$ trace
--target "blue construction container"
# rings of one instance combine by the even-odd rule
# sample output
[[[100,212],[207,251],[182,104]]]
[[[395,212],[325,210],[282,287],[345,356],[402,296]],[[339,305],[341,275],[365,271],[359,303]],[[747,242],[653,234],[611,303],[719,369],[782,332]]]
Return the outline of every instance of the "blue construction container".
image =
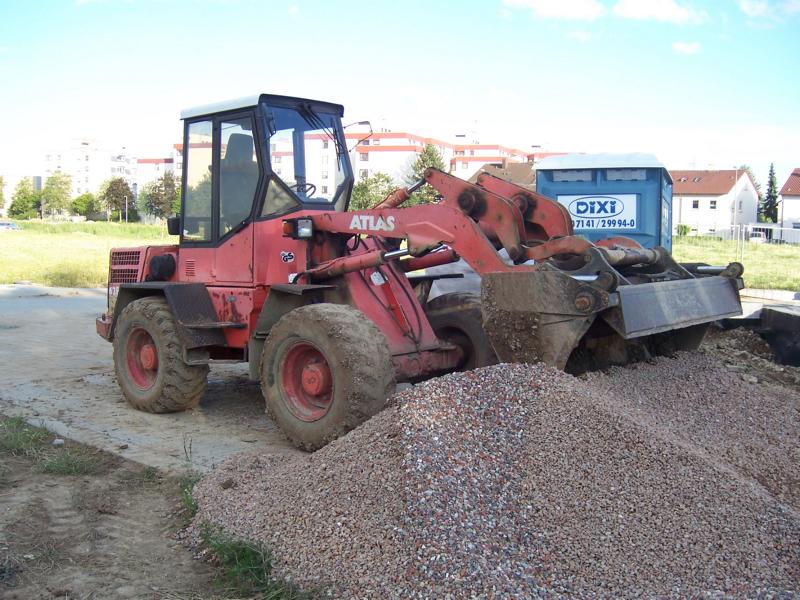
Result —
[[[662,246],[671,252],[672,242],[672,179],[666,168],[654,156],[645,154],[568,154],[546,158],[536,164],[536,187],[538,192],[556,200],[568,208],[572,219],[575,232],[593,241],[619,235],[634,239],[646,247]]]

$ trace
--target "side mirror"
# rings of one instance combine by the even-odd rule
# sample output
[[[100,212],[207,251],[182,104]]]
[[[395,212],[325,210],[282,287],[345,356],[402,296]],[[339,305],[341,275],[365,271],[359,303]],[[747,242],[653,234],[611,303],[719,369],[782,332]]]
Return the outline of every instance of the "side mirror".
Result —
[[[167,217],[167,228],[169,235],[180,235],[181,231],[181,217],[176,215],[177,216]]]

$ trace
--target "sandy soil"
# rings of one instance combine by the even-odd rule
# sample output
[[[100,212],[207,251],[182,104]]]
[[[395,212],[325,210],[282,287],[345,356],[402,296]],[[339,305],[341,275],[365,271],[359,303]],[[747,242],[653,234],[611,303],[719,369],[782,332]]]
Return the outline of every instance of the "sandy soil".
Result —
[[[182,599],[215,597],[211,567],[196,559],[172,538],[182,522],[177,482],[172,478],[156,477],[143,466],[100,452],[102,462],[100,472],[94,475],[62,476],[40,474],[32,471],[32,459],[3,456],[4,468],[0,486],[0,598],[8,600],[58,599],[62,600],[95,599]]]
[[[96,334],[94,319],[105,310],[105,290],[82,290],[8,285],[0,287],[0,361],[3,383],[0,387],[0,413],[25,416],[62,435],[148,465],[174,471],[192,469],[205,471],[233,454],[259,446],[269,453],[298,453],[265,415],[263,398],[258,383],[248,382],[246,365],[222,365],[212,367],[206,393],[198,409],[169,415],[154,415],[136,411],[126,403],[114,379],[111,346]]]

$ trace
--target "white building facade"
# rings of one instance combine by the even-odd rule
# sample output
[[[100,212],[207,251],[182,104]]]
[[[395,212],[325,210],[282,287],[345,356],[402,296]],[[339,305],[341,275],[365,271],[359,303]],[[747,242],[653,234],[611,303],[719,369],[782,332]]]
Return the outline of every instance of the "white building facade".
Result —
[[[787,228],[800,230],[800,168],[795,168],[780,190],[778,210],[778,222],[782,228]]]
[[[43,180],[57,171],[67,174],[71,177],[73,198],[86,192],[96,194],[103,183],[109,179],[119,177],[124,178],[131,187],[135,189],[137,164],[135,158],[128,153],[125,148],[117,151],[111,151],[103,147],[93,140],[79,139],[72,142],[69,148],[47,152],[44,158]]]
[[[356,180],[369,177],[379,172],[387,174],[398,184],[403,183],[413,164],[427,144],[433,145],[442,156],[446,171],[464,180],[468,180],[485,163],[527,162],[530,158],[525,151],[497,144],[463,144],[450,142],[406,132],[391,132],[359,133],[347,131],[346,136],[354,173]]]
[[[730,169],[731,170],[669,170],[674,182],[672,211],[674,228],[678,225],[688,225],[694,233],[701,235],[729,231],[733,226],[757,224],[758,193],[752,180],[746,171]]]

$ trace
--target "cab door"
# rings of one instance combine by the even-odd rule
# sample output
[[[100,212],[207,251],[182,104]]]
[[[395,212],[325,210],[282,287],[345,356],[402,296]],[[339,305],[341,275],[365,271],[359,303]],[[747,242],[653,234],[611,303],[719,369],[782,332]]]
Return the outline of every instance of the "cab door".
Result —
[[[202,282],[213,285],[238,286],[251,286],[253,282],[253,208],[262,173],[257,150],[257,139],[252,111],[227,116],[202,119],[187,124],[185,138],[183,227],[179,257],[180,280]]]

